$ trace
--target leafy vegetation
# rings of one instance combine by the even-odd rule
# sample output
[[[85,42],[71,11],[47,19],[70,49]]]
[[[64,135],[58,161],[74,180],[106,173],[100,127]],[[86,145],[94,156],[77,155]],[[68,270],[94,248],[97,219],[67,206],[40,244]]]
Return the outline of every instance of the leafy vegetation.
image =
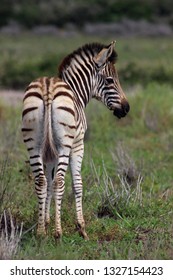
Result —
[[[54,227],[54,204],[51,210],[51,223],[47,237],[41,240],[36,237],[37,203],[32,175],[29,167],[27,152],[21,139],[20,129],[21,115],[21,104],[16,107],[0,102],[0,134],[1,144],[0,151],[1,155],[0,166],[0,196],[1,204],[0,213],[1,217],[0,230],[0,248],[8,248],[9,255],[5,258],[22,259],[172,259],[173,243],[173,214],[172,210],[173,198],[172,186],[173,144],[172,81],[165,79],[155,79],[148,74],[148,78],[144,81],[134,74],[128,80],[122,69],[133,62],[147,73],[156,67],[165,71],[171,76],[172,67],[170,61],[173,56],[171,44],[171,39],[121,39],[116,42],[119,59],[117,66],[121,82],[126,93],[132,109],[126,118],[119,120],[99,102],[92,100],[86,110],[88,125],[85,146],[85,153],[82,172],[84,188],[84,197],[83,201],[87,232],[90,239],[87,243],[78,234],[75,227],[75,206],[71,188],[71,180],[69,172],[66,177],[66,189],[62,207],[62,213],[63,239],[61,244],[56,244],[53,237]],[[22,74],[27,63],[33,63],[33,77],[40,75],[53,74],[57,72],[57,65],[62,56],[92,38],[84,38],[66,39],[59,41],[54,37],[40,37],[40,39],[24,36],[16,39],[5,36],[2,41],[0,54],[2,59],[1,71],[3,75],[3,64],[8,61],[9,68],[22,69],[19,76],[22,82]],[[54,56],[51,70],[46,62],[46,56]],[[40,68],[37,74],[37,61],[45,62],[45,68]],[[28,70],[28,76],[23,84],[28,83],[28,79],[32,77]],[[0,251],[0,258],[4,258],[3,251]],[[13,238],[11,238],[11,228],[13,228]],[[12,73],[8,78],[13,80]],[[7,213],[4,219],[4,209]],[[32,39],[32,50],[30,43]],[[112,39],[107,39],[108,43]]]
[[[37,77],[45,75],[57,75],[58,71],[58,65],[65,56],[86,42],[100,41],[104,40],[97,37],[89,37],[79,36],[74,38],[63,38],[59,39],[54,36],[39,36],[28,34],[24,34],[21,36],[13,37],[0,35],[1,42],[0,49],[0,86],[3,87],[24,88],[29,82]],[[134,84],[139,83],[143,85],[150,82],[155,81],[159,83],[173,83],[173,65],[170,58],[172,55],[172,46],[173,42],[172,38],[168,38],[142,39],[132,38],[124,39],[113,38],[117,40],[116,48],[119,58],[117,64],[117,68],[119,73],[120,79],[123,84]],[[104,43],[110,43],[112,39],[107,38]]]
[[[12,20],[29,28],[39,24],[43,25],[50,24],[62,26],[70,22],[74,23],[80,26],[86,22],[97,22],[95,21],[108,22],[115,21],[125,17],[135,19],[143,18],[149,20],[155,20],[158,18],[168,18],[171,24],[172,22],[173,9],[171,0],[160,1],[160,0],[122,0],[106,0],[108,1],[100,0],[90,0],[86,1],[80,0],[49,0],[49,2],[42,0],[32,0],[28,1],[22,0],[1,0],[0,21],[0,26],[7,24]],[[46,17],[42,16],[46,13]],[[79,14],[83,16],[78,17]]]

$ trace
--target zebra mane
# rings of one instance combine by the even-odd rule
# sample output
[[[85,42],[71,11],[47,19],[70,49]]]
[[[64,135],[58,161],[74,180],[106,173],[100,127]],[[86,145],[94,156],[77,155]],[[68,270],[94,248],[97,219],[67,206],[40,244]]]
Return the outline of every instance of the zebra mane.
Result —
[[[99,43],[89,43],[91,44],[86,44],[83,46],[74,51],[70,54],[65,57],[61,63],[58,69],[59,71],[59,77],[62,78],[63,71],[66,70],[67,67],[70,66],[71,63],[74,58],[78,55],[80,56],[83,53],[85,53],[87,57],[90,56],[94,57],[96,55],[104,48],[106,48],[109,46]],[[118,56],[114,49],[113,51],[110,57],[109,56],[109,61],[113,63],[115,63],[117,59]]]

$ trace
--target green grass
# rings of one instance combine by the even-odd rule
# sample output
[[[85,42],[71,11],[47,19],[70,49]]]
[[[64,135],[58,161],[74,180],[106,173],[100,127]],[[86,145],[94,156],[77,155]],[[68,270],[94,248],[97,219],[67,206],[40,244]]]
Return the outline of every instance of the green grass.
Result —
[[[110,259],[118,258],[123,259],[170,259],[172,247],[172,211],[173,195],[172,191],[173,137],[172,124],[173,120],[171,103],[172,95],[172,87],[165,85],[149,84],[146,89],[141,89],[134,97],[129,93],[129,99],[132,109],[129,115],[123,120],[116,120],[106,108],[98,103],[92,102],[87,109],[89,132],[85,145],[85,153],[82,172],[84,187],[84,212],[88,234],[91,240],[86,242],[79,236],[75,229],[75,207],[71,192],[71,187],[69,172],[66,179],[66,190],[62,210],[62,222],[64,234],[62,244],[56,244],[53,238],[54,218],[54,212],[52,208],[52,220],[49,233],[45,240],[37,240],[35,228],[23,235],[19,249],[15,258],[30,259]],[[8,155],[8,164],[3,171],[9,178],[9,182],[3,174],[2,182],[6,185],[7,190],[4,202],[9,201],[5,208],[10,208],[13,216],[17,224],[24,223],[23,228],[24,233],[37,222],[37,202],[34,190],[34,186],[28,165],[25,161],[28,157],[21,140],[18,123],[20,119],[20,108],[12,111],[8,108],[4,114],[3,124],[1,128],[1,139],[7,139],[6,147],[9,143],[9,150],[3,153]],[[127,168],[131,168],[130,164],[135,163],[136,174],[142,176],[142,182],[138,185],[137,178],[132,178],[131,184],[127,184],[128,192],[124,192],[124,187],[118,176],[117,170],[122,171],[125,166],[119,166],[116,160],[118,147],[124,150],[130,161],[125,163]],[[157,112],[156,126],[149,127],[146,122],[146,117],[149,116],[151,123]],[[13,147],[9,141],[13,126]],[[5,133],[2,137],[3,126],[9,126]],[[93,110],[95,106],[99,107],[98,111]],[[1,111],[5,107],[1,106]],[[147,105],[148,110],[144,110]]]
[[[23,224],[23,235],[16,254],[11,258],[18,259],[172,259],[173,243],[173,214],[172,210],[173,200],[172,186],[173,182],[172,170],[173,164],[173,120],[172,97],[172,85],[168,83],[149,82],[144,86],[138,83],[135,87],[127,83],[125,87],[131,110],[126,118],[119,120],[99,102],[92,100],[86,110],[88,125],[88,130],[85,143],[85,152],[82,171],[84,190],[83,206],[87,232],[90,240],[86,242],[77,234],[75,226],[75,206],[71,188],[71,179],[68,171],[66,178],[66,188],[62,208],[62,216],[63,236],[62,243],[56,244],[53,237],[54,229],[54,209],[53,204],[51,210],[52,218],[47,238],[38,239],[36,235],[36,227],[32,227],[37,221],[37,200],[34,189],[34,185],[30,169],[27,162],[27,152],[21,138],[20,130],[21,114],[21,106],[12,108],[0,102],[0,138],[1,142],[0,181],[1,214],[4,209],[10,209],[12,214],[15,226]],[[153,49],[160,44],[153,41],[144,39],[137,44],[137,40],[121,39],[117,47],[121,49],[121,55],[118,63],[122,64],[131,60],[136,55],[139,63],[141,53],[141,61],[145,61],[143,51],[147,49],[148,65],[160,62],[155,61],[159,54],[152,58]],[[25,37],[21,46],[21,54],[24,60],[28,37]],[[171,57],[170,39],[164,45]],[[35,42],[35,53],[39,52],[39,42]],[[129,44],[130,50],[126,52],[122,47]],[[56,49],[54,37],[51,46],[52,50]],[[73,45],[78,45],[80,38],[76,42],[72,41]],[[8,46],[11,39],[7,38]],[[67,52],[70,48],[68,43]]]
[[[117,64],[117,68],[119,72],[120,80],[125,84],[134,84],[139,83],[144,85],[149,82],[156,81],[160,83],[164,83],[166,82],[172,84],[173,66],[170,57],[173,57],[173,51],[172,46],[173,42],[173,38],[156,38],[152,39],[138,38],[130,38],[126,39],[120,38],[105,38],[81,36],[72,37],[58,38],[55,36],[43,36],[33,35],[28,33],[18,36],[8,36],[0,35],[0,39],[1,43],[0,48],[0,86],[4,87],[23,88],[33,79],[40,76],[51,75],[57,75],[57,71],[58,65],[63,58],[77,48],[88,42],[99,42],[108,44],[113,40],[117,40],[116,48],[119,58]]]

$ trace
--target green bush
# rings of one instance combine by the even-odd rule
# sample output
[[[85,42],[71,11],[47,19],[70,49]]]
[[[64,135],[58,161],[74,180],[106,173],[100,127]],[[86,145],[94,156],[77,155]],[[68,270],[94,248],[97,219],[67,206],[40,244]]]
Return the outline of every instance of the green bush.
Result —
[[[108,43],[112,40],[112,38],[106,39],[80,36],[59,38],[55,36],[42,36],[34,35],[30,33],[27,33],[16,37],[0,35],[0,39],[1,43],[0,48],[0,86],[4,88],[23,88],[31,81],[40,76],[56,76],[58,73],[57,68],[63,58],[70,53],[87,42],[98,41]],[[117,41],[116,48],[119,58],[116,65],[122,87],[125,83],[128,85],[139,84],[146,85],[151,82],[166,83],[173,84],[173,67],[171,60],[173,56],[172,45],[173,43],[172,38],[150,38],[146,39],[130,38],[126,39],[120,38]]]
[[[49,76],[56,75],[57,69],[57,65],[56,61],[57,59],[53,56],[49,56],[42,60],[42,59],[34,61],[27,60],[20,63],[19,64],[17,60],[12,60],[10,59],[4,63],[3,68],[3,72],[1,75],[0,81],[0,85],[3,87],[15,88],[15,89],[24,87],[33,80],[41,76]]]
[[[32,27],[38,24],[53,24],[58,26],[62,26],[69,22],[72,22],[80,26],[86,22],[93,22],[98,21],[107,22],[118,20],[125,17],[135,19],[143,18],[149,20],[155,20],[155,18],[166,17],[171,17],[173,14],[173,6],[171,0],[160,1],[160,0],[113,0],[90,0],[86,1],[80,0],[49,0],[48,2],[45,0],[33,0],[27,1],[23,0],[19,1],[7,0],[1,0],[0,21],[0,26],[7,24],[12,19],[25,26]]]
[[[131,62],[130,62],[126,64],[126,65],[119,69],[119,74],[121,77],[121,79],[123,82],[130,83],[132,84],[137,82],[142,84],[144,85],[150,82],[151,82],[155,81],[159,83],[163,83],[167,82],[172,84],[173,82],[172,75],[173,77],[173,69],[167,69],[167,67],[162,65],[154,66],[156,65],[152,66],[150,65],[148,69],[145,65],[145,68],[144,66],[137,63]]]
[[[48,55],[50,56],[39,58],[41,59],[31,60],[27,59],[23,61],[19,62],[15,59],[9,59],[1,65],[0,86],[2,87],[18,89],[24,87],[33,80],[41,76],[56,76],[58,73],[58,65],[59,61],[60,61],[56,55]],[[151,82],[166,83],[173,84],[173,69],[169,69],[164,65],[149,65],[145,66],[136,62],[128,62],[128,63],[118,68],[118,72],[120,77],[121,83],[130,84],[132,85],[138,83],[145,85]]]

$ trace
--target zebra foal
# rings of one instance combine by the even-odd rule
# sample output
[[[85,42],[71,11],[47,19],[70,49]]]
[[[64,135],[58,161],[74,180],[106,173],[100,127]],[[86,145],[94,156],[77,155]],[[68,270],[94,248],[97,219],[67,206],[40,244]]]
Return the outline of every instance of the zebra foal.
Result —
[[[22,128],[23,139],[29,154],[30,164],[35,180],[35,188],[38,198],[39,207],[38,212],[38,221],[37,234],[46,234],[46,226],[50,220],[49,213],[52,195],[54,195],[55,203],[55,237],[59,239],[62,235],[61,220],[61,203],[65,186],[64,179],[68,165],[70,165],[71,172],[76,205],[76,209],[77,223],[80,234],[86,239],[88,238],[85,228],[85,224],[82,209],[82,188],[81,167],[84,150],[84,135],[87,127],[84,109],[89,101],[93,97],[102,102],[119,118],[124,117],[128,112],[130,108],[125,95],[120,85],[115,65],[117,55],[114,49],[114,41],[107,46],[97,43],[87,44],[67,56],[62,62],[59,68],[59,77],[42,77],[30,83],[27,88],[23,99]]]

